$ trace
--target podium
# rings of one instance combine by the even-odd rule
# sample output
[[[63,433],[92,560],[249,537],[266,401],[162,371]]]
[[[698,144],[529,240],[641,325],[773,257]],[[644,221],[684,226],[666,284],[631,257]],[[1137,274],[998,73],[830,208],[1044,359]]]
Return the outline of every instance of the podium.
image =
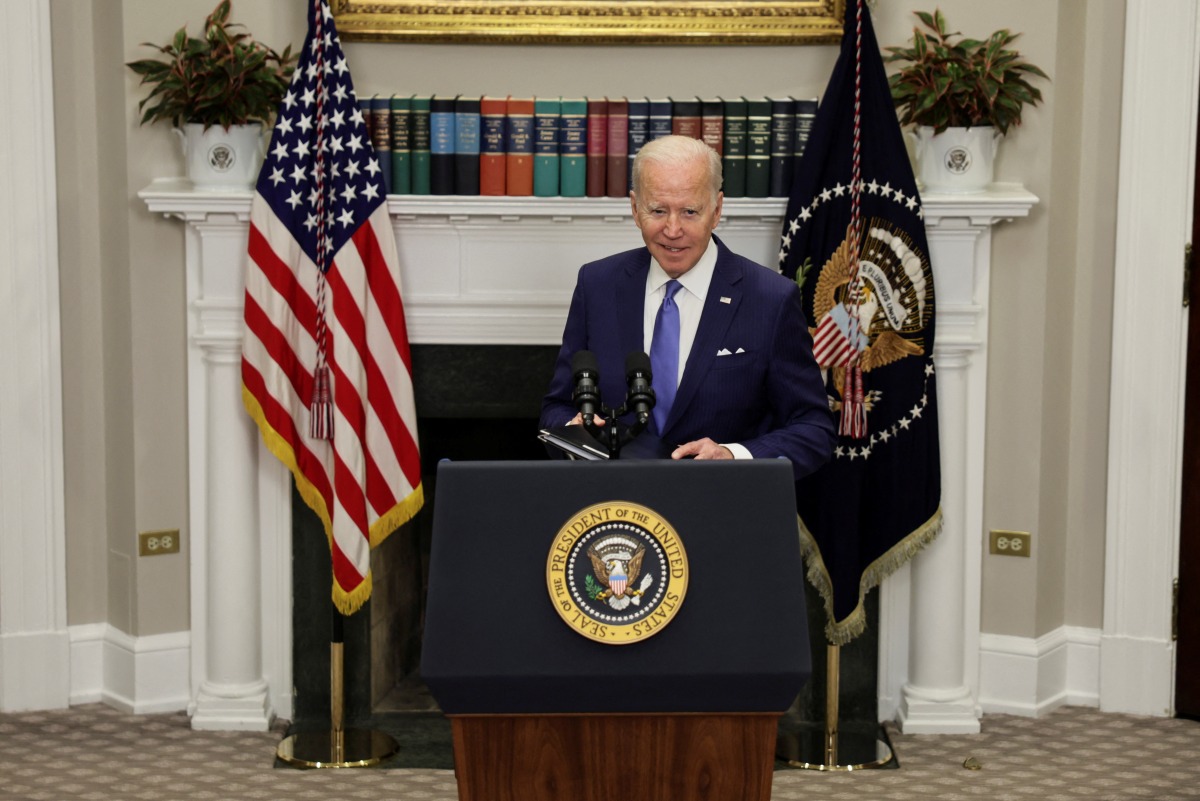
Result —
[[[770,800],[777,723],[810,676],[811,667],[791,465],[780,461],[619,461],[605,462],[448,462],[439,464],[421,674],[452,725],[460,801],[610,800],[614,798]],[[641,556],[610,558],[611,574],[581,553],[593,550],[607,558],[635,527],[657,536]]]

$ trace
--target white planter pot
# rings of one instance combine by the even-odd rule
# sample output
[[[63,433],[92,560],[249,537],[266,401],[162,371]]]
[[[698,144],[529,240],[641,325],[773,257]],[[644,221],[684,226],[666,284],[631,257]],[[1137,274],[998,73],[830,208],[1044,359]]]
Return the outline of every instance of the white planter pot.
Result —
[[[183,149],[188,179],[192,180],[197,190],[210,191],[244,190],[252,187],[257,178],[262,158],[262,126],[258,123],[232,126],[227,130],[218,125],[207,128],[198,123],[186,123],[183,129],[174,129]]]
[[[919,126],[914,133],[915,149],[918,166],[918,176],[926,191],[950,193],[973,193],[983,191],[994,179],[994,158],[1000,133],[992,127],[950,128],[935,136],[933,127]]]

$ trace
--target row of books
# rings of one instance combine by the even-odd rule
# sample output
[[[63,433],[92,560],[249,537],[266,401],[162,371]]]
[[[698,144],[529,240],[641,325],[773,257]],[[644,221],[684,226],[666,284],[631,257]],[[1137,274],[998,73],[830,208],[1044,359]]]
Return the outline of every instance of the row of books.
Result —
[[[787,98],[588,98],[420,95],[381,97],[360,100],[389,194],[598,197],[627,197],[631,184],[632,159],[645,142],[673,133],[703,140],[722,156],[725,197],[787,197],[796,163],[803,154],[817,109],[817,100]]]

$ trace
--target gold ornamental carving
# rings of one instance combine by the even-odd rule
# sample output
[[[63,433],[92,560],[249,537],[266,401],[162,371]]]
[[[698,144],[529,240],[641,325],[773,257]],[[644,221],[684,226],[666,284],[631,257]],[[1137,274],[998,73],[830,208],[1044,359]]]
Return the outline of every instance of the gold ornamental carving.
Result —
[[[611,0],[597,3],[592,0],[430,0],[426,2],[330,0],[340,34],[346,40],[413,42],[547,44],[627,44],[770,45],[839,42],[846,0],[794,0],[790,2],[756,2],[752,0]]]

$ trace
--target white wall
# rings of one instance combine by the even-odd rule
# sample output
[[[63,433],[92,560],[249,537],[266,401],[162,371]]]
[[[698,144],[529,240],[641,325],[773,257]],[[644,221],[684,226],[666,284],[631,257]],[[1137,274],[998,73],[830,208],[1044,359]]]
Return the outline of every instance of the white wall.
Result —
[[[185,21],[195,28],[213,5],[212,0],[77,2],[53,1],[56,60],[55,112],[61,116],[57,146],[68,170],[60,179],[60,240],[70,284],[63,292],[64,383],[87,402],[68,403],[66,425],[70,623],[106,622],[139,637],[187,628],[187,549],[182,225],[150,216],[135,194],[155,177],[181,174],[183,161],[166,126],[138,127],[136,79],[120,62],[147,56],[141,41],[163,41]],[[939,4],[954,28],[979,37],[1005,25],[1024,32],[1021,50],[1056,79],[1042,87],[1047,101],[1005,139],[997,163],[998,180],[1022,182],[1043,200],[1028,219],[999,226],[994,239],[985,527],[1033,531],[1034,555],[1030,561],[983,557],[983,623],[987,632],[1031,638],[1063,625],[1099,627],[1103,584],[1103,459],[1106,443],[1112,244],[1106,221],[1114,215],[1117,138],[1110,126],[1119,110],[1119,50],[1124,2],[1024,0],[997,3],[945,0]],[[610,47],[346,43],[359,93],[452,92],[535,94],[820,94],[836,55],[835,47]],[[300,44],[304,30],[303,4],[288,0],[235,3],[234,16],[270,45]],[[875,24],[881,44],[901,44],[910,34],[916,0],[879,2]],[[178,557],[136,558],[136,532],[180,527],[185,551]]]

